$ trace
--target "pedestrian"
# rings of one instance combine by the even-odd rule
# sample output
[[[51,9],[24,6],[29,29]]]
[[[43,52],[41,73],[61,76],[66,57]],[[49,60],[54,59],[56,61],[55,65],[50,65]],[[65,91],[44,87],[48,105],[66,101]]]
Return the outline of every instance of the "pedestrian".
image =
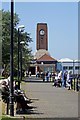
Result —
[[[47,71],[46,76],[47,83],[49,80],[49,71]]]
[[[46,73],[42,72],[42,77],[44,83],[45,81],[45,74]]]
[[[52,75],[51,71],[50,73],[49,71],[49,76],[51,82]]]
[[[26,74],[26,70],[24,73],[25,78],[27,75]]]
[[[29,71],[29,78],[31,78],[31,71]]]
[[[66,89],[66,84],[67,76],[67,72],[65,70],[63,73],[63,83],[64,81],[63,85]]]
[[[52,85],[56,87],[58,83],[58,73],[56,71],[54,81]]]
[[[55,77],[55,72],[53,72],[52,75],[52,80],[54,83]]]
[[[61,70],[58,74],[58,86],[61,87],[62,85],[62,72]]]
[[[68,90],[72,89],[71,88],[71,71],[68,71],[67,76],[67,80]]]
[[[3,102],[7,103],[9,101],[9,97],[10,91],[9,93],[9,88],[6,81],[3,81],[1,87],[1,91]]]
[[[37,70],[36,74],[36,78],[40,77],[39,76],[39,72]]]

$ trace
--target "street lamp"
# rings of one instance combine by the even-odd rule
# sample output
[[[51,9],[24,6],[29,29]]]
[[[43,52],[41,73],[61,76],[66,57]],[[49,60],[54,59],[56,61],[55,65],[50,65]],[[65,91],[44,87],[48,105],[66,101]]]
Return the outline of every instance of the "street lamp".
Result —
[[[26,42],[22,41],[20,43],[20,81],[22,81],[22,45]]]
[[[13,116],[14,116],[14,104],[13,91],[13,30],[14,28],[13,23],[14,9],[14,0],[11,0],[11,32],[10,45],[10,100],[9,98],[10,102],[9,100],[10,104],[9,102],[10,106],[10,115]]]
[[[20,25],[22,26],[18,26],[18,89],[20,89],[20,82],[19,75],[20,77],[19,65],[20,61],[19,63],[20,54],[19,56],[20,50],[20,45],[21,39],[20,38],[21,32],[23,32],[25,27],[23,26],[25,25]]]

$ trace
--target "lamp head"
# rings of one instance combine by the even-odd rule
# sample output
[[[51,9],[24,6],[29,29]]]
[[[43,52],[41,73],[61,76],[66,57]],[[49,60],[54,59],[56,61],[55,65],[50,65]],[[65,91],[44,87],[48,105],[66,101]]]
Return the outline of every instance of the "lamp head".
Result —
[[[26,42],[22,41],[21,40],[20,44],[24,44]]]
[[[26,27],[24,25],[20,25],[19,27],[18,25],[18,29],[22,29]]]

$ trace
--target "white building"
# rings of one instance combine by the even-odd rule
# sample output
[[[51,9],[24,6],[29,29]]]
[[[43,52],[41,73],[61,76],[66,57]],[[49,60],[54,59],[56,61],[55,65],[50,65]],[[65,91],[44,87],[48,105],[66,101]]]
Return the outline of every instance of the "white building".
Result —
[[[72,71],[72,74],[80,74],[80,60],[72,60],[68,58],[64,58],[59,60],[58,61],[57,66],[57,70],[61,70]]]

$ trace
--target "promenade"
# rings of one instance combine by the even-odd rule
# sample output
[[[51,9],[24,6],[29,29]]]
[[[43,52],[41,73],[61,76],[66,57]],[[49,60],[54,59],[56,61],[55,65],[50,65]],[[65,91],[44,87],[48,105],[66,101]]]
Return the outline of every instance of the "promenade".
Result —
[[[78,117],[78,92],[70,90],[64,89],[66,88],[60,88],[54,87],[53,88],[52,83],[50,83],[44,82],[46,83],[40,82],[23,82],[21,86],[21,89],[25,91],[27,96],[33,100],[33,103],[30,103],[32,104],[30,105],[35,107],[31,113],[32,114],[27,114],[27,118],[74,118]]]

